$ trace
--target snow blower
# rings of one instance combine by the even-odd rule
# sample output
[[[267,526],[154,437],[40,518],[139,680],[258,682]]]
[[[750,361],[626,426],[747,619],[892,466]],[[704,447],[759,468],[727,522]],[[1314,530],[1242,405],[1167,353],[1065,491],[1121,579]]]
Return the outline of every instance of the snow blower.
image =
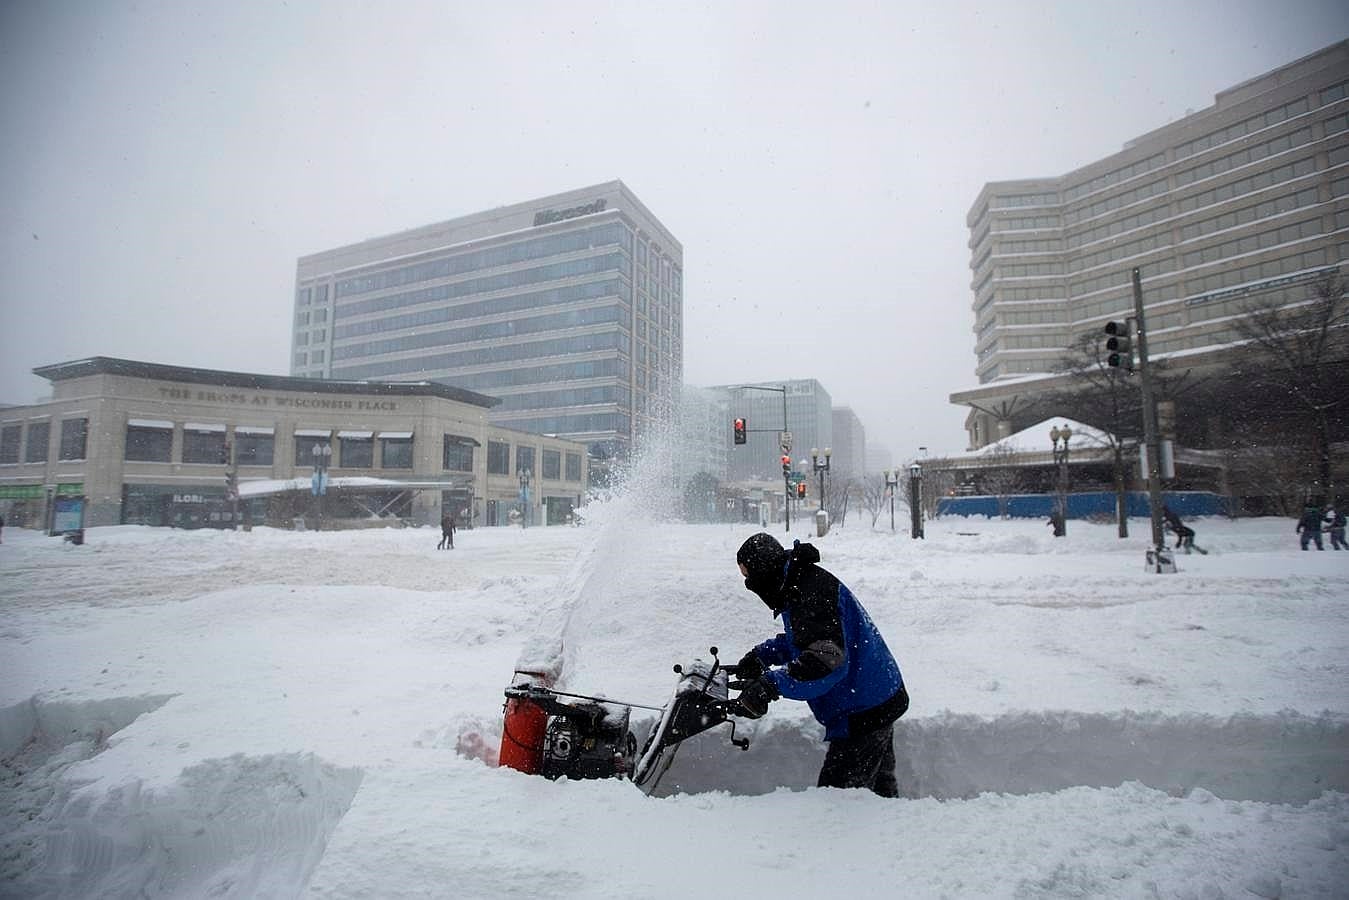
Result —
[[[516,673],[523,677],[505,690],[506,701],[500,765],[553,779],[630,778],[645,794],[652,794],[671,765],[680,742],[730,720],[730,743],[746,751],[750,740],[735,737],[733,702],[728,697],[728,677],[736,667],[720,665],[717,647],[711,647],[712,663],[696,659],[687,667],[674,665],[678,679],[668,703],[658,707],[554,690],[534,673]],[[660,713],[639,754],[629,724],[631,707],[655,710]]]

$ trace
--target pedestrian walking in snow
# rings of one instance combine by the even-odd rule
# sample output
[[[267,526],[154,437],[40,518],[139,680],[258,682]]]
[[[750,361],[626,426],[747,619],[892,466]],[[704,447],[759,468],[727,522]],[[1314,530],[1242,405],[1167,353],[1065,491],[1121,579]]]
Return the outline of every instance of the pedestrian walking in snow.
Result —
[[[443,515],[441,522],[442,530],[442,536],[437,549],[453,549],[454,545],[453,540],[456,525],[453,513],[448,512]]]
[[[1309,505],[1304,508],[1303,514],[1298,523],[1295,530],[1301,535],[1300,544],[1303,551],[1308,550],[1309,543],[1314,542],[1318,550],[1324,550],[1321,534],[1322,526],[1322,515],[1319,507]]]
[[[812,544],[796,542],[789,552],[771,535],[761,532],[744,541],[736,556],[747,589],[755,593],[782,622],[784,632],[751,648],[735,668],[742,689],[733,712],[753,719],[765,715],[770,703],[780,697],[806,701],[817,720],[824,726],[828,750],[817,781],[819,787],[867,788],[884,797],[898,797],[893,736],[894,723],[910,705],[898,664],[862,605],[838,578],[818,565],[820,554]]]
[[[1345,505],[1342,499],[1336,499],[1332,508],[1327,510],[1324,520],[1327,524],[1333,550],[1349,549],[1349,544],[1345,542],[1346,520]]]
[[[3,543],[3,528],[5,523],[3,517],[4,516],[0,516],[0,543]]]
[[[1176,549],[1183,549],[1186,554],[1196,551],[1206,555],[1207,551],[1194,545],[1194,539],[1196,532],[1191,528],[1184,524],[1180,517],[1168,506],[1163,506],[1163,517],[1166,523],[1177,536]]]

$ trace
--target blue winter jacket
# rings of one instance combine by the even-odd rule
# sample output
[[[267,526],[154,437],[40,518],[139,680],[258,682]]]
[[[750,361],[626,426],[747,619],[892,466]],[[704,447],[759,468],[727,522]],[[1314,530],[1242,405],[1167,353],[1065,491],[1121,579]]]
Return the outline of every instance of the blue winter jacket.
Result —
[[[807,701],[816,719],[824,726],[826,741],[847,737],[851,731],[886,725],[900,712],[889,714],[904,683],[897,663],[869,615],[847,587],[832,574],[794,553],[785,576],[784,604],[775,614],[780,615],[785,632],[754,647],[755,656],[771,667],[765,674],[785,698]],[[830,669],[813,658],[807,663],[802,658],[815,641],[836,633],[842,628],[842,658]],[[809,544],[799,546],[818,560],[818,552]]]

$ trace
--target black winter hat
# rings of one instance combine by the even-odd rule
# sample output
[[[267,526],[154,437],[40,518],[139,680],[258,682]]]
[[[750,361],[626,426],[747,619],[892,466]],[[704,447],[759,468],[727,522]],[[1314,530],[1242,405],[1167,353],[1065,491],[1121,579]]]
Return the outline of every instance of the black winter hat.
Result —
[[[780,594],[784,576],[784,566],[787,561],[788,553],[775,538],[763,531],[752,536],[743,543],[737,553],[737,563],[744,565],[748,573],[745,582],[746,588],[757,594],[775,613],[780,609]]]

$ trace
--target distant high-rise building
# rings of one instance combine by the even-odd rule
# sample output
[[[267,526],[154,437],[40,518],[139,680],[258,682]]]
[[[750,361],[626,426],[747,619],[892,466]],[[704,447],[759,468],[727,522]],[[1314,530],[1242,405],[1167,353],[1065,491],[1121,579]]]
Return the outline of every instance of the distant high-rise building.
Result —
[[[866,454],[866,474],[875,474],[893,468],[893,457],[889,448],[873,441],[867,443]]]
[[[684,385],[682,389],[678,425],[672,438],[675,443],[673,459],[677,478],[682,482],[704,472],[722,482],[727,478],[728,459],[731,448],[731,417],[727,395],[721,391]]]
[[[1183,355],[1188,368],[1220,364],[1225,348],[1241,338],[1233,324],[1255,304],[1276,305],[1304,301],[1311,283],[1341,268],[1349,255],[1349,41],[1342,42],[1218,93],[1213,105],[1130,141],[1121,151],[1063,176],[986,183],[969,213],[977,388],[953,394],[951,401],[972,408],[966,422],[971,447],[981,447],[1041,419],[1047,412],[1035,402],[1064,384],[1053,379],[1054,368],[1083,335],[1100,334],[1105,323],[1134,315],[1130,270],[1138,266],[1143,282],[1150,354],[1159,357]]]
[[[594,457],[622,456],[647,428],[670,422],[682,380],[683,257],[681,244],[621,181],[614,181],[478,213],[302,257],[298,260],[291,371],[296,375],[339,379],[430,380],[473,390],[501,399],[490,415],[492,422],[515,429],[562,436],[587,443]]]
[[[810,471],[810,449],[821,450],[832,445],[833,431],[830,394],[815,379],[798,379],[781,382],[762,382],[755,384],[717,386],[711,389],[724,393],[727,398],[731,417],[746,417],[748,424],[747,444],[732,447],[727,475],[731,481],[780,479],[782,475],[779,439],[784,420],[784,394],[777,389],[785,387],[785,410],[787,429],[792,435],[791,459],[798,470]],[[725,440],[730,441],[731,422],[726,421]],[[807,462],[803,468],[799,463],[803,458]]]
[[[835,406],[832,410],[832,425],[833,435],[831,471],[834,477],[860,476],[866,471],[866,435],[864,426],[852,409],[846,406]]]

